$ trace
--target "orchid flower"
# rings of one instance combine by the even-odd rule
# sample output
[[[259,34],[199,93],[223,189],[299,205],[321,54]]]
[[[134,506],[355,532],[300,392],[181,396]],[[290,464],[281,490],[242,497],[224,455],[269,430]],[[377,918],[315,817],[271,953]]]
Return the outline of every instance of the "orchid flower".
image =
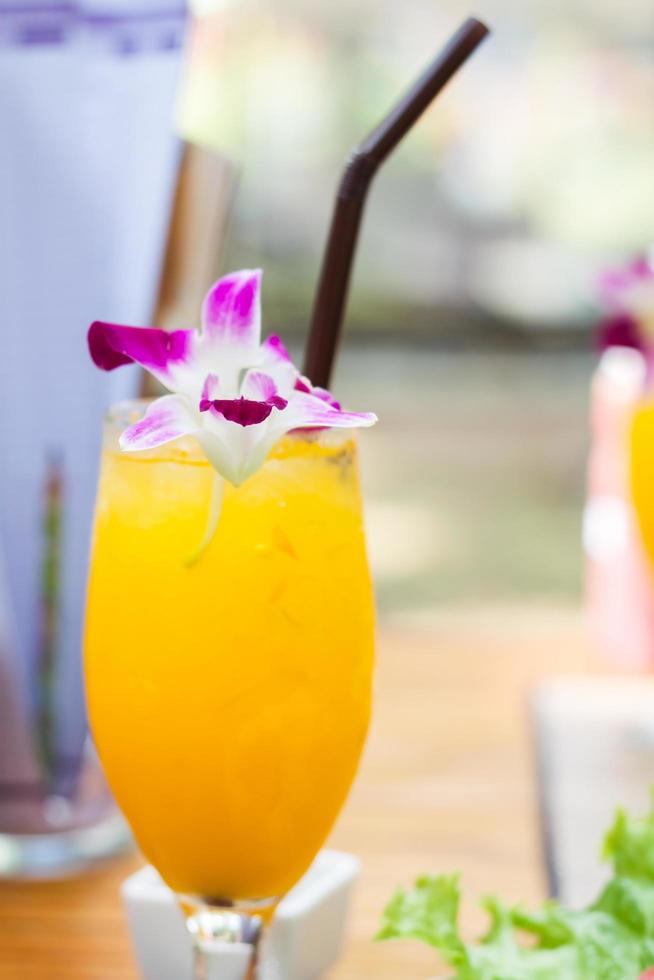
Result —
[[[314,386],[296,370],[280,338],[272,335],[261,344],[260,270],[245,270],[225,276],[211,287],[202,307],[202,330],[172,330],[124,326],[96,321],[90,327],[88,337],[90,353],[95,365],[107,371],[132,362],[141,365],[171,392],[153,401],[140,421],[126,429],[120,437],[120,448],[126,452],[149,450],[188,434],[196,438],[214,469],[237,487],[259,468],[276,442],[288,432],[299,429],[368,427],[377,421],[375,414],[345,412],[326,390]]]
[[[600,296],[610,313],[600,326],[598,336],[598,345],[601,350],[615,346],[631,347],[651,357],[654,344],[654,261],[651,255],[637,257],[624,266],[604,271],[598,282]]]

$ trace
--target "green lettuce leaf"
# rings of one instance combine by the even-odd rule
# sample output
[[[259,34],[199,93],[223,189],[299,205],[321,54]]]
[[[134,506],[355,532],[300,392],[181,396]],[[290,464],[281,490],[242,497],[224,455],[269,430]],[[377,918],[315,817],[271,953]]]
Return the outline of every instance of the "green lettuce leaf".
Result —
[[[615,875],[654,883],[654,787],[652,793],[652,806],[649,814],[642,818],[630,816],[622,810],[618,811],[613,825],[605,837],[603,852],[604,858],[612,863]]]
[[[407,938],[416,939],[435,947],[450,965],[455,966],[463,963],[464,946],[458,934],[457,924],[459,903],[458,875],[434,877],[425,876],[418,879],[413,890],[407,893],[398,890],[385,908],[382,925],[376,939]]]
[[[643,970],[654,963],[654,805],[648,817],[637,819],[619,811],[605,839],[604,855],[613,865],[614,875],[591,906],[575,911],[550,900],[534,911],[518,907],[508,907],[493,897],[483,903],[491,921],[486,935],[476,942],[468,944],[461,935],[458,922],[460,898],[459,875],[420,877],[411,891],[397,891],[385,909],[377,939],[416,939],[434,947],[454,971],[452,980],[637,980]]]

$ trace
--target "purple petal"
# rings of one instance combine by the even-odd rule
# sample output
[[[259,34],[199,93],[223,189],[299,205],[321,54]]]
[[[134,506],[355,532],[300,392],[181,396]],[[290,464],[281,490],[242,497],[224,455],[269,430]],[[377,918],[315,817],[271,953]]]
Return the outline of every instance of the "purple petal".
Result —
[[[269,375],[263,372],[257,371],[250,371],[246,376],[242,387],[242,391],[244,396],[251,399],[264,402],[280,410],[286,408],[288,400],[279,395],[275,380]]]
[[[345,412],[338,409],[317,397],[298,391],[294,396],[288,410],[289,414],[293,416],[293,428],[333,427],[338,428],[349,428],[368,427],[374,425],[377,421],[377,416],[373,413],[361,413]]]
[[[155,328],[123,326],[99,321],[95,321],[90,327],[88,333],[88,344],[92,360],[101,369],[109,371],[126,364],[136,363],[142,366],[165,384],[173,382],[175,368],[188,362],[195,331],[187,330],[167,331]]]
[[[629,347],[641,351],[645,351],[645,345],[639,331],[637,321],[628,314],[619,313],[601,323],[597,331],[596,344],[598,350],[603,351],[609,347],[618,346]]]
[[[209,373],[206,377],[203,384],[199,406],[200,411],[204,412],[210,409],[212,401],[217,397],[219,385],[219,380],[217,374]]]
[[[308,394],[312,393],[311,392],[311,384],[305,376],[299,376],[295,383],[295,390]]]
[[[332,407],[338,410],[341,410],[341,405],[328,390],[320,387],[312,387],[312,393],[313,395],[326,402]]]
[[[250,348],[258,346],[260,335],[260,302],[261,270],[245,270],[228,275],[216,282],[206,295],[203,306],[203,323],[206,335],[220,343]]]
[[[131,426],[122,433],[119,442],[121,449],[128,451],[134,451],[151,449],[197,430],[197,421],[183,400],[175,395],[168,395],[158,399],[149,406],[143,419]]]
[[[269,375],[263,372],[254,370],[248,372],[243,383],[242,389],[243,393],[246,397],[262,401],[266,401],[277,395],[277,388],[274,379]]]
[[[272,335],[265,340],[261,346],[266,360],[268,359],[292,363],[291,358],[280,337],[276,335]]]
[[[234,399],[216,399],[211,402],[208,407],[211,412],[243,427],[260,424],[269,417],[273,409],[273,405],[268,402],[248,399],[242,397]],[[204,411],[208,409],[200,409]]]
[[[646,256],[641,256],[621,267],[607,270],[601,274],[598,280],[599,292],[608,303],[619,306],[621,301],[621,296],[624,292],[644,283],[654,283],[654,268]]]
[[[299,376],[295,383],[295,390],[313,395],[337,409],[341,408],[340,404],[327,389],[312,386],[311,382],[304,376]]]

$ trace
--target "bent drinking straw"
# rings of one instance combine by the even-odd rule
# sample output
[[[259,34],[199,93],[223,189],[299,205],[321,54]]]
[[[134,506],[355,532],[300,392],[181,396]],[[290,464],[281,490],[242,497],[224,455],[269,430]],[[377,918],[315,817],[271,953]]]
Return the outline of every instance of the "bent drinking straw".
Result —
[[[364,206],[371,181],[380,166],[451,78],[490,32],[487,26],[475,18],[468,18],[452,37],[441,52],[377,127],[351,154],[342,175],[337,194],[313,309],[307,349],[303,370],[314,385],[328,387],[342,324],[351,272]]]

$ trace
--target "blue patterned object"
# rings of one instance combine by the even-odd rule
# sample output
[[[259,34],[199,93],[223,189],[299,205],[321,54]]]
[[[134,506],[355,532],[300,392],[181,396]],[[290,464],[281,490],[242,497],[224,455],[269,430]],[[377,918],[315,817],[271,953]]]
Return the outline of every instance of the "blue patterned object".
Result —
[[[138,375],[101,376],[89,362],[85,339],[87,323],[101,314],[145,325],[152,317],[179,156],[179,144],[171,125],[185,21],[184,6],[173,1],[114,3],[0,3],[0,345],[0,681],[6,710],[0,710],[0,826],[3,830],[3,800],[20,781],[58,795],[74,795],[86,733],[81,675],[81,644],[85,584],[102,415],[110,401],[135,394]],[[57,494],[52,498],[52,460],[57,460]]]
[[[0,3],[0,44],[17,47],[48,46],[89,42],[100,45],[118,55],[133,55],[145,52],[176,50],[182,46],[186,18],[184,4],[169,2],[124,4],[98,3],[37,3]]]

